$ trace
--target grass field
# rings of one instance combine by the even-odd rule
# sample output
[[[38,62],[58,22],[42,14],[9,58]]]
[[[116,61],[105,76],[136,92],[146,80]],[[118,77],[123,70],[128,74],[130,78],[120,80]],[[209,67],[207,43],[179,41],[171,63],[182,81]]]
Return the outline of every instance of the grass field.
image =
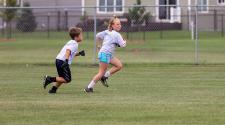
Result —
[[[219,38],[210,38],[200,39],[200,65],[194,65],[194,42],[188,39],[181,39],[180,37],[172,39],[151,39],[144,41],[129,41],[127,48],[123,49],[119,48],[116,54],[124,64],[123,70],[117,74],[111,77],[109,81],[110,87],[106,88],[100,84],[96,85],[94,94],[87,94],[83,92],[83,89],[97,71],[97,67],[93,64],[93,41],[89,40],[85,40],[78,48],[87,50],[87,56],[76,58],[72,66],[71,65],[73,81],[69,84],[61,87],[56,95],[49,95],[47,92],[50,86],[45,91],[42,87],[42,76],[45,74],[57,75],[54,64],[54,58],[67,39],[64,35],[59,34],[54,38],[49,39],[35,37],[39,34],[32,34],[25,37],[18,36],[9,42],[4,40],[0,42],[0,121],[1,125],[221,125],[225,123],[225,49],[225,39]]]

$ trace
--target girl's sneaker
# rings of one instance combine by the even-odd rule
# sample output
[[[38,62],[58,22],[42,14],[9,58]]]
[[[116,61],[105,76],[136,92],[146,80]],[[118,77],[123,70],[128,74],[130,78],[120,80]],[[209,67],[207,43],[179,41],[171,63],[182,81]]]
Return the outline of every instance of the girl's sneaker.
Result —
[[[108,83],[107,82],[108,77],[103,76],[101,79],[101,82],[103,86],[108,87],[109,87]]]

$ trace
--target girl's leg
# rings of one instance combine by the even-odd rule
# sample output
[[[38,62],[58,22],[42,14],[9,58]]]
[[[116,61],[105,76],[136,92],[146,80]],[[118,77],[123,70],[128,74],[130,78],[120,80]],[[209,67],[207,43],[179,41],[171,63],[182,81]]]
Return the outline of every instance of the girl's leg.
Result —
[[[99,70],[98,74],[95,75],[92,80],[96,82],[98,82],[104,74],[106,72],[108,65],[107,63],[100,62],[99,66]]]
[[[110,64],[114,65],[113,66],[111,69],[106,72],[105,73],[103,77],[101,77],[101,81],[104,86],[109,87],[107,83],[108,76],[109,78],[110,76],[111,75],[117,72],[122,69],[122,64],[120,60],[118,58],[114,57],[110,60]]]
[[[107,63],[100,62],[99,66],[99,70],[97,74],[93,77],[92,81],[89,83],[88,88],[93,88],[96,83],[100,80],[105,73],[107,69],[108,65]]]
[[[111,65],[112,63],[113,67],[108,71],[107,72],[105,75],[107,77],[108,77],[113,74],[117,72],[122,69],[123,66],[121,62],[118,58],[114,57],[113,57],[110,62]],[[108,73],[108,74],[107,75],[107,73]]]

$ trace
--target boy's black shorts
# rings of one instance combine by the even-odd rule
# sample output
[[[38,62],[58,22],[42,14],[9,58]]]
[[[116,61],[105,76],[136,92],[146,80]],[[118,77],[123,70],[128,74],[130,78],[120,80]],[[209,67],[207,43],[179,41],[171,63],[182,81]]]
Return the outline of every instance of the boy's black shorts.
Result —
[[[55,62],[58,74],[59,77],[63,77],[66,81],[71,81],[71,72],[69,66],[65,68],[62,68],[62,63],[63,65],[64,61],[57,59],[56,58],[56,62]]]

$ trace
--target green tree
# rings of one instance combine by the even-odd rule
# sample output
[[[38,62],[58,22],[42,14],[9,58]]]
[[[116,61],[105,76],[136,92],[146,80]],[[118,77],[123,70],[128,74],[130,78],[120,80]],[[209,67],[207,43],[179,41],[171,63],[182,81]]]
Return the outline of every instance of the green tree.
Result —
[[[2,17],[4,21],[9,22],[15,17],[16,13],[17,10],[15,9],[6,9],[1,12],[1,17]],[[16,0],[6,0],[6,7],[16,7],[17,5],[16,4]]]
[[[7,38],[10,38],[11,36],[11,20],[15,18],[17,10],[18,9],[5,9],[1,11],[0,15],[2,18],[5,23],[6,21],[6,28],[7,34]],[[6,7],[15,7],[17,6],[16,1],[17,0],[6,0],[6,4],[5,2]]]
[[[131,22],[135,25],[137,25],[140,29],[140,27],[144,22],[147,23],[148,23],[149,20],[151,16],[150,12],[146,12],[146,11],[145,7],[141,6],[141,0],[137,0],[135,5],[136,6],[130,9],[129,10],[128,16],[129,14],[129,20],[131,20]]]
[[[37,25],[37,23],[34,15],[33,14],[32,9],[22,9],[17,20],[17,29],[23,32],[32,32],[36,29]],[[25,7],[29,7],[30,6],[29,2],[25,2],[23,6]]]

